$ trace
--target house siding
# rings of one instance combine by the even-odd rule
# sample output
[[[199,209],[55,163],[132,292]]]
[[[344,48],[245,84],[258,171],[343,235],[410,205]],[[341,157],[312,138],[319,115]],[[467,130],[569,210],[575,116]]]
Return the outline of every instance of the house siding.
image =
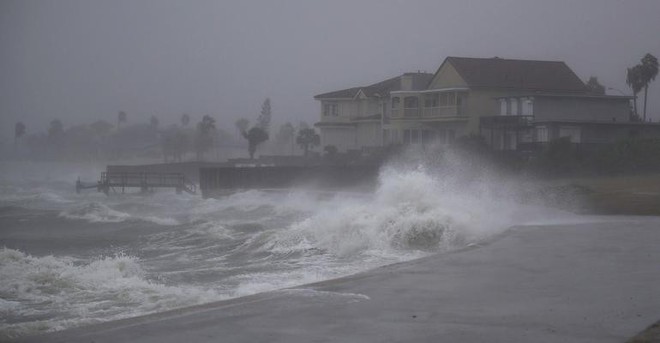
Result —
[[[536,97],[534,100],[534,110],[535,120],[539,121],[554,120],[598,121],[617,122],[629,122],[629,101],[626,99],[610,99],[606,100],[598,98],[566,98],[544,97]]]
[[[323,149],[327,146],[335,146],[339,152],[345,152],[348,150],[357,149],[356,140],[356,129],[352,127],[342,128],[343,127],[335,128],[331,127],[329,128],[320,128],[321,144],[321,148]]]
[[[431,89],[435,89],[455,87],[467,87],[467,84],[463,78],[459,74],[451,63],[445,63],[431,82],[428,88]]]

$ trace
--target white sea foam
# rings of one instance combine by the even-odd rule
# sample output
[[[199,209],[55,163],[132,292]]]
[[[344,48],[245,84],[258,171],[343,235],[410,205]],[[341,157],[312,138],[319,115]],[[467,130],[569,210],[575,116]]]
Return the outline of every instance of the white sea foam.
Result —
[[[82,263],[71,257],[34,257],[13,249],[3,248],[0,252],[0,288],[0,309],[10,318],[32,317],[44,318],[22,323],[18,319],[14,325],[9,322],[0,322],[0,338],[29,333],[34,330],[47,331],[103,320],[114,319],[222,299],[223,295],[213,290],[190,286],[180,287],[168,286],[150,279],[137,258],[125,255],[103,257],[87,263]]]
[[[391,170],[382,172],[379,189],[370,197],[338,197],[326,202],[311,216],[276,234],[263,245],[262,249],[277,253],[318,249],[342,257],[361,255],[398,256],[405,258],[421,256],[425,252],[439,251],[464,246],[469,243],[485,239],[509,227],[515,212],[520,211],[520,206],[512,202],[506,197],[493,197],[493,192],[480,185],[474,186],[476,190],[456,185],[426,172],[422,167],[404,172]]]
[[[169,226],[181,224],[177,220],[167,217],[162,217],[154,215],[134,215],[113,209],[107,205],[97,202],[91,202],[79,207],[62,211],[59,216],[69,219],[80,220],[84,220],[93,223],[116,223],[123,222],[127,220],[141,220],[154,223],[160,225]]]

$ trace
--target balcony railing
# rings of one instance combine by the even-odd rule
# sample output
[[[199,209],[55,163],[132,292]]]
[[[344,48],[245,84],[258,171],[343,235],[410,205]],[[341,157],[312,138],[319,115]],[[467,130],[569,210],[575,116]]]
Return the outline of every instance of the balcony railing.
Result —
[[[423,110],[423,117],[433,117],[454,116],[458,116],[462,114],[462,108],[458,106],[440,106],[436,107],[425,107]]]
[[[420,109],[417,107],[413,108],[403,108],[404,112],[403,112],[405,117],[418,117],[420,114]]]

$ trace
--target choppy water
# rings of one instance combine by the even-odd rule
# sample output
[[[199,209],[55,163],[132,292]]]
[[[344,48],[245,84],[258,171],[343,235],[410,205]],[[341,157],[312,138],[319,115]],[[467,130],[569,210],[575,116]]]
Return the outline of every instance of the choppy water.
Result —
[[[490,182],[458,184],[446,176],[434,175],[419,168],[404,171],[392,169],[383,170],[378,190],[370,194],[336,193],[330,195],[304,191],[278,192],[247,191],[218,199],[210,199],[164,191],[149,195],[106,196],[95,192],[74,194],[73,183],[78,175],[92,181],[98,175],[99,167],[27,163],[3,163],[0,168],[0,338],[31,334],[173,309],[344,276],[384,265],[413,259],[481,242],[511,226],[546,214],[546,210],[524,206],[508,200],[507,186]]]

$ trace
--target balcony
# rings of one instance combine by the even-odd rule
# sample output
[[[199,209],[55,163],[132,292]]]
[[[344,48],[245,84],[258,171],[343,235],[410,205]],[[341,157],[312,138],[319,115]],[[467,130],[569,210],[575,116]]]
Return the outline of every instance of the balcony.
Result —
[[[408,108],[404,108],[403,111],[404,117],[419,117],[420,113],[420,108],[416,107],[412,107]]]
[[[507,116],[503,116],[499,115],[497,116],[485,116],[480,118],[480,125],[486,128],[494,127],[519,128],[532,127],[534,120],[534,116],[525,115]]]
[[[423,117],[445,117],[458,116],[463,113],[462,107],[458,106],[440,106],[436,107],[425,107],[423,110]]]

